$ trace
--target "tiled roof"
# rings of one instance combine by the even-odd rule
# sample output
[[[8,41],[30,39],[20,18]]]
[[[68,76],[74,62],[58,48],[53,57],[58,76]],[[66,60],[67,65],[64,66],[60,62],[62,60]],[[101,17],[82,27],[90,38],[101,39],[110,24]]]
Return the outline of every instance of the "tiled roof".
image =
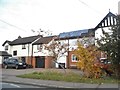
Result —
[[[6,43],[10,44],[12,42],[7,40],[2,44],[3,47]]]
[[[42,44],[47,44],[56,36],[50,36],[46,37],[42,37],[34,43],[33,44],[33,45]]]
[[[11,42],[10,45],[14,45],[27,44],[31,43],[38,38],[42,36],[38,35],[37,36],[33,36],[21,38],[19,38]]]

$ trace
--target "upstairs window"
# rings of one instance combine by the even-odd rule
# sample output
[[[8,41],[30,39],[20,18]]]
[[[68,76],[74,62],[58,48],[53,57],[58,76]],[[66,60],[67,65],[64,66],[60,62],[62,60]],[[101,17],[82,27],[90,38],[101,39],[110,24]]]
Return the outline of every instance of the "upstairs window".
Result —
[[[37,45],[37,50],[41,51],[42,49],[42,45]]]
[[[72,61],[73,62],[77,62],[79,60],[77,58],[73,53],[71,57]]]
[[[17,55],[17,51],[13,51],[13,55],[16,56]]]
[[[5,46],[5,50],[8,50],[8,46],[9,45]]]
[[[22,45],[22,49],[26,49],[26,45]]]

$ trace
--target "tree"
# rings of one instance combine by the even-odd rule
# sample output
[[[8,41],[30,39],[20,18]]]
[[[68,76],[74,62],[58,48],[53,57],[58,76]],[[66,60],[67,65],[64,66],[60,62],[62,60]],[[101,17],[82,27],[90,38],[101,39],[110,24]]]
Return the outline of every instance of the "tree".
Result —
[[[75,55],[77,56],[78,60],[77,67],[83,71],[85,76],[87,77],[96,78],[100,76],[97,76],[101,71],[99,66],[97,64],[97,58],[99,58],[98,54],[99,56],[99,51],[97,51],[97,48],[93,45],[87,46],[89,47],[84,48],[82,44],[78,42],[78,47],[75,51]]]
[[[120,59],[120,53],[119,55],[120,51],[120,18],[118,15],[117,21],[117,25],[116,26],[112,26],[110,30],[112,32],[110,33],[104,31],[106,30],[102,29],[103,35],[102,37],[101,35],[101,39],[97,39],[97,44],[99,45],[99,49],[105,52],[107,52],[107,56],[110,61],[111,61],[113,72],[114,70],[117,76],[119,71],[120,62],[119,57]]]
[[[65,54],[68,50],[68,44],[61,44],[58,39],[57,41],[55,37],[51,42],[50,44],[45,46],[45,49],[49,51],[50,55],[53,57],[53,62],[58,64],[59,65],[60,65],[64,70],[66,74],[65,68],[63,67],[64,66],[60,64],[56,61]]]

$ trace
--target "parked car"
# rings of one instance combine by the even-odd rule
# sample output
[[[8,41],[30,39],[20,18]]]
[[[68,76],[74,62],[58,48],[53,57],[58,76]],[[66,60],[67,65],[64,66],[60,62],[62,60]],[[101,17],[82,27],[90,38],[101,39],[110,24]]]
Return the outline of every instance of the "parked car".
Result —
[[[5,69],[10,68],[16,68],[17,69],[22,68],[26,68],[27,66],[27,64],[21,60],[19,60],[15,58],[10,58],[3,61],[3,66]]]

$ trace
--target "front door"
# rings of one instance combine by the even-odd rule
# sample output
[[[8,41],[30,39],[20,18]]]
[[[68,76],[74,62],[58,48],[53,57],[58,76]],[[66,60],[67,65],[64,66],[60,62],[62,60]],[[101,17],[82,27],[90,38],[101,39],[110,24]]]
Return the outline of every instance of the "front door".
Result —
[[[38,68],[45,68],[45,57],[43,56],[39,57],[35,57],[36,59],[36,63],[35,67]]]

